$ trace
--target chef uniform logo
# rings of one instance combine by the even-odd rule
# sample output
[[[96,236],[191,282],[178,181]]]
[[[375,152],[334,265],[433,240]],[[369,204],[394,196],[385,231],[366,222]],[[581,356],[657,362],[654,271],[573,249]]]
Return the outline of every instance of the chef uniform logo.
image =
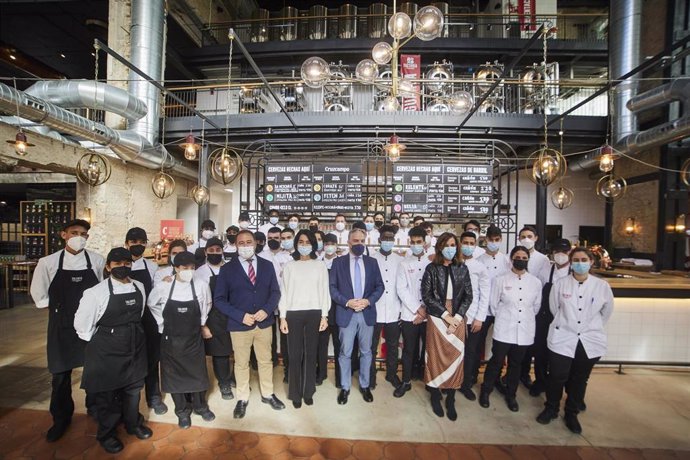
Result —
[[[505,286],[505,288],[504,286],[505,290],[509,291],[512,290],[512,286]]]
[[[565,293],[562,294],[563,298],[568,299],[572,297],[572,294],[568,293],[563,292]]]
[[[177,309],[178,313],[182,313],[182,314],[187,312],[188,310],[188,308],[186,307],[182,307],[184,308],[179,308]]]
[[[136,304],[136,300],[134,299],[129,299],[124,301],[127,306],[132,306]]]
[[[70,278],[73,283],[78,283],[82,282],[83,278],[82,276],[74,276]]]

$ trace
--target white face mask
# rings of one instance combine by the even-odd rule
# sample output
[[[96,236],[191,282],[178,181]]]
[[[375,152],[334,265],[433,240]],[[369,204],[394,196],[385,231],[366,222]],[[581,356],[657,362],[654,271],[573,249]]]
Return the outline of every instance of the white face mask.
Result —
[[[250,246],[245,246],[241,247],[238,247],[238,255],[244,259],[249,259],[253,257],[255,253],[255,248]]]
[[[568,254],[562,253],[555,253],[553,257],[556,264],[560,265],[564,265],[569,262],[569,258]]]
[[[400,223],[402,227],[407,227],[409,225],[410,221],[410,220],[406,218],[402,218],[401,220],[400,218]]]
[[[247,229],[249,226],[249,222],[247,221],[240,221],[239,224],[239,228],[245,230],[243,229]]]
[[[215,233],[214,232],[213,230],[203,230],[202,233],[202,238],[203,238],[207,240],[213,237]]]
[[[345,228],[345,223],[343,222],[337,222],[335,225],[336,230],[339,231],[343,231]]]
[[[529,250],[530,250],[534,247],[535,243],[535,241],[529,238],[524,238],[520,240],[520,244]]]
[[[73,251],[78,252],[84,249],[85,245],[86,245],[87,239],[81,236],[75,236],[68,239],[67,244]]]
[[[193,278],[194,274],[194,270],[186,269],[185,270],[181,270],[178,272],[180,280],[184,282],[190,282]]]

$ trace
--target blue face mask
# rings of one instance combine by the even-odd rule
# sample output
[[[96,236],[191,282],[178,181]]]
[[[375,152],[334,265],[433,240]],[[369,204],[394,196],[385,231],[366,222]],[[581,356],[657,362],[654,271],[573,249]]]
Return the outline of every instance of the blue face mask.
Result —
[[[297,249],[301,256],[307,256],[311,254],[313,248],[312,247],[312,246],[299,245]]]
[[[273,225],[275,225],[279,222],[279,218],[274,216],[269,218],[269,222]]]
[[[373,230],[375,224],[371,222],[366,222],[365,225],[367,232]]]
[[[591,263],[589,262],[573,262],[571,265],[572,270],[577,274],[582,275],[588,273],[591,267]]]
[[[287,240],[283,240],[281,243],[282,248],[288,251],[290,251],[294,249],[294,241],[291,239]]]
[[[493,242],[489,241],[491,242],[487,242],[487,250],[491,252],[497,252],[500,248],[500,242]]]
[[[417,244],[419,245],[411,245],[410,248],[413,254],[413,255],[417,256],[423,253],[424,251],[424,247],[425,246]]]
[[[394,246],[394,241],[382,241],[380,244],[381,251],[386,252],[386,253],[391,252]]]
[[[317,241],[317,251],[322,251],[323,249],[323,241]]]
[[[296,230],[298,228],[299,224],[298,222],[290,221],[288,224],[289,228],[293,230]]]
[[[446,247],[442,249],[442,254],[446,260],[453,260],[457,252],[457,247]]]
[[[475,247],[473,246],[466,245],[462,245],[461,249],[463,256],[469,257],[470,256],[474,253]]]
[[[356,244],[351,247],[351,252],[356,256],[360,256],[364,254],[365,250],[365,246],[362,244]]]

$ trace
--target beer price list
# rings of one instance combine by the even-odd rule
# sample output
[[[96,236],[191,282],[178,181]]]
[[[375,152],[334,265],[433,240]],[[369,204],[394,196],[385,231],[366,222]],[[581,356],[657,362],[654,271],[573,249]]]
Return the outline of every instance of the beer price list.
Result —
[[[458,164],[421,165],[397,163],[393,165],[393,211],[397,213],[404,212],[426,214],[436,213],[441,214],[478,215],[488,215],[493,205],[492,192],[493,171],[491,165],[487,164],[464,165]]]

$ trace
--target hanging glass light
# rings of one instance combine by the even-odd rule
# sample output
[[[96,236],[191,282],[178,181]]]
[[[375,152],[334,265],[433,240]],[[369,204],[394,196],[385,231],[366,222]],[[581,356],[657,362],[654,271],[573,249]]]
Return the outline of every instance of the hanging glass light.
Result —
[[[210,190],[206,187],[202,185],[196,185],[191,189],[190,194],[191,197],[197,205],[201,206],[209,202],[210,198]]]
[[[551,200],[553,205],[557,208],[562,210],[571,206],[573,201],[574,196],[574,192],[570,189],[561,185],[560,187],[551,194]]]
[[[175,181],[173,177],[162,171],[161,171],[152,177],[152,191],[157,197],[161,199],[165,199],[171,196],[175,189]]]
[[[231,183],[243,173],[244,168],[242,160],[239,154],[234,150],[230,148],[222,148],[214,150],[209,158],[209,172],[213,180],[225,186]]]
[[[14,145],[15,152],[20,156],[26,156],[28,147],[33,147],[34,144],[29,143],[26,135],[22,130],[16,133],[14,140],[7,140],[6,142]]]
[[[421,41],[429,41],[434,39],[440,37],[443,31],[444,23],[444,16],[440,9],[434,6],[425,6],[416,13],[414,20],[414,33]]]
[[[690,158],[688,158],[683,164],[681,168],[680,177],[682,181],[686,186],[690,186]]]
[[[301,76],[307,86],[314,88],[321,88],[328,80],[330,76],[330,66],[325,60],[319,57],[310,57],[303,62],[301,69]]]
[[[197,154],[201,146],[195,142],[195,138],[193,134],[190,134],[185,137],[185,142],[179,145],[184,149],[184,155],[186,159],[191,161],[197,159]]]
[[[391,36],[395,39],[403,39],[409,37],[411,34],[412,24],[412,20],[406,13],[402,12],[397,12],[389,19],[388,26],[388,31]]]
[[[615,176],[612,174],[608,174],[599,179],[596,186],[596,195],[607,201],[612,202],[617,200],[624,196],[627,190],[627,183],[624,178]]]
[[[400,110],[400,104],[397,97],[391,96],[387,96],[382,102],[380,108],[381,110],[389,112],[394,112]]]
[[[372,52],[372,57],[376,64],[380,65],[384,65],[390,62],[392,58],[393,52],[392,46],[386,42],[379,42],[373,47]]]
[[[384,150],[388,156],[388,160],[394,163],[399,160],[402,152],[407,149],[406,145],[399,142],[399,137],[396,135],[392,135],[388,143],[384,146]]]
[[[449,102],[449,107],[452,112],[458,114],[466,114],[473,107],[474,103],[474,98],[469,92],[465,91],[458,91],[451,95]]]
[[[76,166],[76,176],[79,181],[90,186],[97,186],[101,185],[107,181],[111,174],[111,165],[107,158],[97,153],[87,153],[81,157]]]
[[[599,169],[603,172],[607,173],[613,170],[614,164],[614,158],[613,149],[610,145],[606,144],[600,148]]]
[[[406,79],[401,79],[398,84],[398,94],[403,97],[415,97],[416,93],[414,84],[410,81]]]
[[[356,67],[355,72],[356,77],[364,83],[369,84],[374,83],[378,75],[378,67],[376,63],[371,59],[364,59],[358,63]]]
[[[540,149],[532,153],[528,159],[528,164],[532,160],[532,170],[529,176],[531,181],[538,185],[548,186],[564,175],[567,168],[567,161],[559,151],[548,147],[541,147]]]

